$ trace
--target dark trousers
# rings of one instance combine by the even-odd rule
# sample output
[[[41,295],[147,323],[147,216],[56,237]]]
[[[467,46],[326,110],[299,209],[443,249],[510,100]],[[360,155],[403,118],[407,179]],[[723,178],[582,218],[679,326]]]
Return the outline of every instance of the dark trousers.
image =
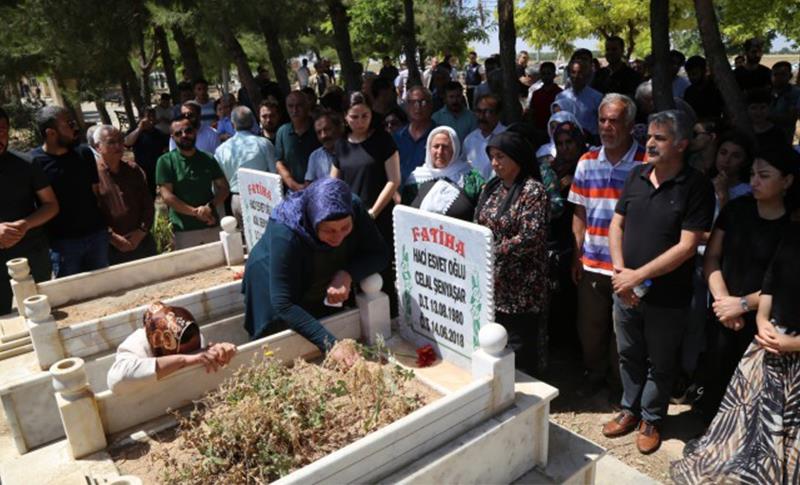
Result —
[[[7,274],[5,265],[7,261],[18,258],[23,257],[27,258],[34,281],[38,283],[50,280],[51,276],[51,264],[48,247],[46,242],[44,240],[30,244],[19,245],[6,249],[0,250],[0,260],[3,270],[0,279],[0,315],[10,314],[12,307],[13,293],[10,282],[10,278]],[[24,313],[24,309],[19,309],[21,314]]]
[[[738,332],[725,327],[715,318],[709,318],[706,332],[708,337],[707,342],[707,348],[703,358],[701,382],[704,390],[700,402],[700,406],[705,422],[709,424],[717,412],[732,377],[741,359],[749,345],[753,342],[757,330],[754,311],[745,315],[745,326]]]
[[[610,276],[594,272],[584,271],[582,277],[577,286],[577,329],[583,353],[583,361],[589,375],[589,379],[595,382],[607,379],[610,385],[618,388],[620,383],[618,354],[612,314],[613,308],[613,292]]]
[[[112,265],[120,264],[148,257],[155,256],[157,253],[157,249],[155,241],[149,232],[140,243],[138,247],[132,251],[128,252],[121,252],[113,246],[109,245],[108,255],[109,263]]]
[[[689,308],[669,308],[652,305],[642,301],[634,308],[625,308],[615,295],[613,315],[619,353],[619,365],[623,391],[621,407],[652,423],[658,423],[665,417],[674,380],[678,372],[679,351],[684,335]]]
[[[50,255],[54,273],[56,277],[63,277],[82,272],[105,268],[109,265],[108,255],[109,237],[108,230],[104,228],[98,231],[82,237],[76,238],[60,239],[51,241],[51,250]]]
[[[531,374],[536,370],[537,362],[537,339],[540,314],[531,312],[512,314],[508,314],[496,311],[495,320],[506,329],[508,336],[508,347],[515,352],[515,367],[527,373]]]

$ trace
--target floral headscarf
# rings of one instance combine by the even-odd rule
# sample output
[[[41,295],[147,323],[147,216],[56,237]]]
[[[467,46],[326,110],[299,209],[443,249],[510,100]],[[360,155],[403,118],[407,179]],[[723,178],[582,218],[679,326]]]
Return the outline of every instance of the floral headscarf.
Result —
[[[182,338],[186,330],[193,325],[197,325],[193,316],[189,311],[181,307],[174,307],[166,305],[159,300],[150,305],[143,315],[143,322],[148,342],[154,355],[158,357],[168,355],[173,355],[178,353]]]

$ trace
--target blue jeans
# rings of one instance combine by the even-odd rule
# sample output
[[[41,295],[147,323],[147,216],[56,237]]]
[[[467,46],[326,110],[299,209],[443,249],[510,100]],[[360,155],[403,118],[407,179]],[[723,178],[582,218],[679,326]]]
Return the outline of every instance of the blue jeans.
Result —
[[[651,423],[659,423],[666,416],[671,390],[679,368],[679,354],[685,331],[689,312],[687,308],[669,308],[651,305],[643,301],[633,308],[625,308],[615,294],[614,299],[613,316],[619,356],[620,375],[623,391],[621,406]]]
[[[109,266],[109,234],[105,228],[101,230],[83,237],[62,239],[51,241],[50,257],[55,277],[63,277],[87,271],[101,269]]]

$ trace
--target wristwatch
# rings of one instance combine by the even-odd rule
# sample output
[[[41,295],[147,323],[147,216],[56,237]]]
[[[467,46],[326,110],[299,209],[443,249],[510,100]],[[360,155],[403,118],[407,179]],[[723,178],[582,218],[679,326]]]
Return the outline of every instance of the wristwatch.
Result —
[[[740,303],[741,307],[745,313],[749,312],[750,310],[750,308],[747,302],[746,297],[741,297],[740,299]]]

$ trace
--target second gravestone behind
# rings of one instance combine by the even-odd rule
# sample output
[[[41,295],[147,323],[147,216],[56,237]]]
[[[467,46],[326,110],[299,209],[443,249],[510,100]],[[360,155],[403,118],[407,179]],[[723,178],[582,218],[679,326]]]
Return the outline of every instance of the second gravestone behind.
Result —
[[[442,357],[465,368],[469,368],[473,351],[479,347],[478,334],[481,326],[494,321],[494,271],[493,240],[491,231],[485,227],[436,214],[398,205],[393,211],[394,221],[395,253],[401,329],[403,337],[417,344],[432,343]]]
[[[252,169],[240,168],[238,172],[244,231],[248,252],[252,250],[265,231],[268,220],[272,211],[282,200],[282,181],[279,175]]]

